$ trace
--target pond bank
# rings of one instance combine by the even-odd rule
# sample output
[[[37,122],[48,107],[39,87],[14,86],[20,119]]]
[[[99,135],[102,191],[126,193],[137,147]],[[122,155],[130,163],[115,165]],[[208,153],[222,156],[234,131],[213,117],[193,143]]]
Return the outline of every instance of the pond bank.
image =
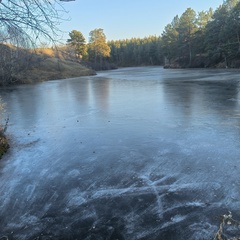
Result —
[[[2,130],[0,132],[0,160],[5,153],[6,153],[10,146],[8,142],[8,140],[6,136]]]

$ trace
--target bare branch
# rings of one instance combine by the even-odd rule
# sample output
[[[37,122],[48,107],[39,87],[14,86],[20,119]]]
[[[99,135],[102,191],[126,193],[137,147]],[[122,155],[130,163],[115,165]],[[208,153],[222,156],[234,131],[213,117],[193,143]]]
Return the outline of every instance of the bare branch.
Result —
[[[33,48],[43,41],[49,40],[53,45],[61,32],[58,28],[63,14],[66,13],[61,2],[57,0],[0,0],[0,84],[8,84],[16,81],[16,73],[31,68],[31,51],[26,51],[26,48]]]
[[[31,44],[36,43],[36,39],[44,40],[46,38],[53,42],[57,37],[60,31],[57,27],[62,17],[62,13],[65,12],[63,6],[59,1],[55,0],[8,0],[4,1],[4,2],[0,0],[0,30],[1,28],[0,36],[0,41],[4,39],[6,42],[11,43],[12,38],[15,45],[16,35],[15,37],[13,33],[19,34],[27,40],[29,41],[31,38]],[[5,37],[1,37],[3,35]]]

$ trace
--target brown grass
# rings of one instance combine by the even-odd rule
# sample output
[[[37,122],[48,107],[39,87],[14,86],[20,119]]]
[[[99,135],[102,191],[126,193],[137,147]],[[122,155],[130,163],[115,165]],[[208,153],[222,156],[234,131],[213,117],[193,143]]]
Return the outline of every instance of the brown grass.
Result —
[[[214,240],[239,240],[240,238],[239,232],[240,226],[240,222],[234,219],[233,220],[232,214],[229,210],[229,215],[225,214],[222,216],[221,217],[221,222],[218,230],[214,238]],[[228,227],[230,231],[228,233]],[[237,233],[236,235],[236,231],[237,229]],[[232,234],[229,233],[233,232],[232,233]],[[239,236],[236,236],[237,235]]]
[[[49,48],[40,48],[32,50],[22,49],[17,49],[16,47],[2,44],[0,47],[0,65],[3,69],[0,73],[1,85],[15,83],[31,83],[41,81],[60,79],[70,78],[83,76],[96,75],[95,71],[84,66],[80,64],[77,60],[73,50],[66,46],[57,49]],[[10,64],[13,67],[9,68]]]
[[[36,63],[31,66],[31,68],[16,74],[15,78],[19,80],[20,82],[25,83],[40,81],[71,78],[76,77],[83,76],[96,75],[95,71],[85,67],[77,62],[73,62],[65,60],[61,60],[57,58],[53,57],[45,57],[38,55],[38,60],[35,59]]]

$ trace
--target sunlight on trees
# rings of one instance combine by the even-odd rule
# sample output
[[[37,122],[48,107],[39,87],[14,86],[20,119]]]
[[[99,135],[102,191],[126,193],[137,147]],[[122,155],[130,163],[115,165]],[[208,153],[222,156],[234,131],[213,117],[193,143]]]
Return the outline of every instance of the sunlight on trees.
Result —
[[[89,34],[89,56],[93,58],[95,64],[99,61],[101,67],[102,63],[103,57],[109,57],[110,55],[110,48],[107,43],[106,40],[106,36],[101,28],[100,28],[92,30]]]
[[[83,35],[80,31],[74,30],[73,30],[69,33],[70,39],[67,40],[67,43],[74,48],[75,54],[77,58],[78,59],[80,60],[84,57],[82,56],[86,56],[87,52],[87,48],[84,36]]]

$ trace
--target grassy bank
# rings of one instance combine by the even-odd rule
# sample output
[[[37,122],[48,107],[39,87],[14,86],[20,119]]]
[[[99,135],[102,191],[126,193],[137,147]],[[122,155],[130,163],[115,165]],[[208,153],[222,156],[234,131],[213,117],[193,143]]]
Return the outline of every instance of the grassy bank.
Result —
[[[17,47],[2,44],[0,47],[0,85],[6,85],[20,83],[31,83],[50,80],[71,78],[76,77],[83,76],[96,75],[95,71],[84,66],[77,61],[76,57],[73,52],[66,48],[52,49],[54,48],[41,48],[32,50],[16,48]]]
[[[95,71],[85,67],[82,65],[76,62],[66,61],[68,60],[63,60],[53,57],[44,57],[44,59],[41,55],[39,56],[35,56],[34,58],[35,64],[31,64],[33,65],[28,69],[19,72],[13,76],[15,80],[19,83],[30,83],[42,81],[61,79],[71,78],[76,77],[94,75],[96,74]]]

